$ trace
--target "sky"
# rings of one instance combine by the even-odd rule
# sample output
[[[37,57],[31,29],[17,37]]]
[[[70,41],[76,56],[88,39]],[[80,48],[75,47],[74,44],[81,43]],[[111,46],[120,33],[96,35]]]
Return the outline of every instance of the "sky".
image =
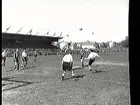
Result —
[[[33,28],[32,34],[37,34],[35,33],[39,32],[38,35],[44,35],[49,31],[50,36],[56,33],[56,36],[59,36],[63,31],[62,36],[64,36],[64,41],[71,41],[73,42],[88,41],[86,40],[100,42],[114,41],[118,42],[122,40],[127,36],[128,36],[128,18],[129,4],[129,0],[2,0],[2,32],[5,32],[6,28],[11,27],[7,32],[11,33],[15,33],[22,27],[23,27],[21,31],[18,33],[25,34],[29,31],[29,30]],[[80,28],[84,29],[81,31],[78,29]],[[69,37],[66,36],[68,33]],[[93,32],[94,34],[91,33]]]

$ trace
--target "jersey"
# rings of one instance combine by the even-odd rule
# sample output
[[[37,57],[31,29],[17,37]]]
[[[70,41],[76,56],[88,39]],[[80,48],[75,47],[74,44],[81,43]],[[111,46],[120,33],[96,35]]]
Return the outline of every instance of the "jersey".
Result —
[[[6,57],[6,52],[2,52],[2,57]]]
[[[99,55],[97,53],[93,52],[91,52],[88,57],[88,59],[95,59],[95,57],[99,57]]]
[[[27,54],[24,52],[22,52],[22,57],[27,57]]]
[[[64,55],[64,56],[62,60],[62,62],[73,62],[73,58],[71,54],[68,54]]]

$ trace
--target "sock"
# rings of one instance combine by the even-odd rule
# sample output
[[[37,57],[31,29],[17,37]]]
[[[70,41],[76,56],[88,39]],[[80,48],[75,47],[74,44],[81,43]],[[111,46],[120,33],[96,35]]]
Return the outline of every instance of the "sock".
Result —
[[[65,73],[65,70],[62,74],[63,77]]]
[[[75,75],[73,71],[72,72],[72,76],[74,76]]]

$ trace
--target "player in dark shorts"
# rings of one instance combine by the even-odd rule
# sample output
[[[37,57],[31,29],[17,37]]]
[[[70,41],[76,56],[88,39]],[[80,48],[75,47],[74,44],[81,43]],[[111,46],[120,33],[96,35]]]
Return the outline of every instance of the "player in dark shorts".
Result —
[[[15,53],[14,54],[14,63],[15,67],[14,68],[15,70],[19,70],[19,66],[20,64],[19,65],[20,61],[19,63],[20,59],[19,61],[20,57],[19,49],[16,49]]]
[[[63,71],[62,76],[62,82],[64,79],[64,75],[66,71],[72,71],[72,76],[74,76],[75,75],[72,69],[73,63],[73,58],[71,54],[71,51],[69,50],[67,50],[65,55],[63,56],[62,63],[62,67]]]
[[[84,50],[82,48],[80,51],[80,54],[81,66],[84,67],[84,61],[83,63],[84,58],[83,60],[84,56]]]

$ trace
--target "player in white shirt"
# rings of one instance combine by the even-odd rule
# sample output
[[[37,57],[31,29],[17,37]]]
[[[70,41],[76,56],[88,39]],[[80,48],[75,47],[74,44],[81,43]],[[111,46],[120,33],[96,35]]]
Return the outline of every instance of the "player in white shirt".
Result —
[[[6,58],[7,54],[6,49],[2,52],[2,66],[6,67],[5,66]]]
[[[62,82],[64,80],[64,76],[66,71],[72,71],[72,76],[74,76],[74,73],[72,69],[73,63],[73,58],[71,54],[71,51],[69,50],[67,50],[65,55],[63,56],[62,61],[62,67],[63,71],[62,76]]]
[[[84,59],[88,59],[89,61],[88,66],[90,71],[92,71],[91,66],[93,62],[94,62],[96,57],[98,57],[102,59],[103,60],[93,49],[90,49],[90,55],[89,53],[88,58],[84,58]]]
[[[27,66],[28,57],[26,51],[24,49],[21,56],[22,58],[22,62],[21,67],[24,68]]]

